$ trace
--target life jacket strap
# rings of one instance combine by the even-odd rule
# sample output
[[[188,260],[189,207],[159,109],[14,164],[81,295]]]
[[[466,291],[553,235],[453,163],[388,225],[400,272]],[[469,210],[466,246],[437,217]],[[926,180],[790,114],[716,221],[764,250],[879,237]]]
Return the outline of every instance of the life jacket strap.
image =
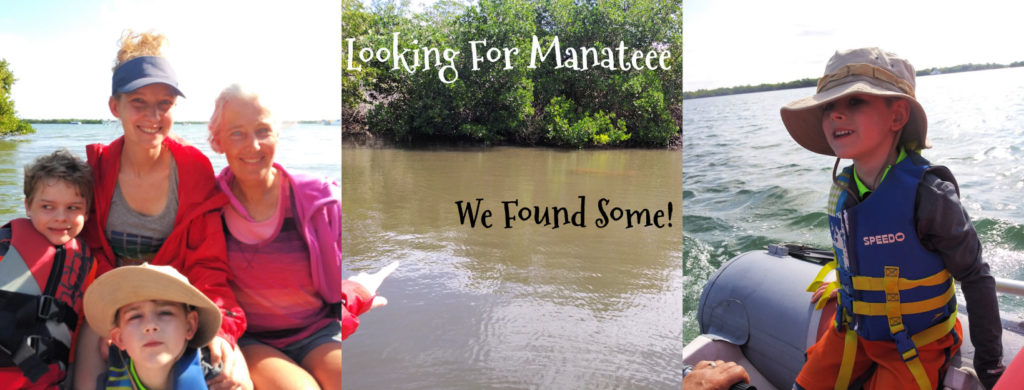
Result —
[[[49,364],[56,363],[67,364],[70,354],[70,340],[61,340],[49,336],[46,324],[54,322],[68,326],[69,332],[76,326],[78,318],[71,307],[49,295],[34,295],[0,290],[0,329],[7,329],[0,337],[0,367],[16,366],[33,382],[49,371]]]
[[[869,315],[885,315],[888,320],[890,332],[896,343],[897,351],[907,366],[919,388],[925,390],[933,388],[919,358],[917,346],[931,343],[948,334],[956,326],[957,314],[955,310],[946,320],[914,335],[909,335],[902,321],[902,314],[914,314],[904,311],[910,305],[926,305],[928,301],[938,301],[942,306],[946,304],[955,292],[953,285],[950,280],[950,287],[943,296],[923,301],[906,304],[900,302],[901,281],[906,280],[899,277],[899,267],[887,266],[884,271],[884,277],[880,278],[882,290],[885,292],[886,302],[879,304],[871,304],[870,309],[880,313],[873,313]],[[843,356],[834,389],[844,389],[848,387],[856,354],[857,342],[857,334],[844,325],[851,323],[851,318],[843,311],[841,324],[837,315],[836,329],[844,329],[845,337]],[[865,303],[854,301],[854,310],[855,314],[867,314],[859,311],[864,309]]]
[[[920,360],[917,346],[931,343],[948,333],[956,324],[956,315],[955,311],[944,321],[912,336],[909,335],[903,324],[901,311],[903,306],[900,302],[900,287],[899,267],[893,266],[885,266],[882,283],[886,298],[885,309],[890,331],[896,343],[897,350],[913,376],[920,389],[925,390],[933,388]],[[953,293],[952,282],[950,288],[947,292]]]
[[[910,279],[898,278],[898,288],[904,290],[922,286],[931,286],[948,283],[951,275],[944,269],[937,273],[922,279]],[[884,283],[885,277],[881,278],[865,276],[852,276],[853,288],[857,290],[866,291],[884,291]]]
[[[901,302],[899,284],[899,267],[893,266],[886,266],[884,269],[883,286],[885,297],[885,302],[883,305],[890,329],[890,333],[894,335],[901,334],[905,335],[902,319]],[[907,360],[905,356],[903,360]]]
[[[36,382],[49,371],[49,363],[54,362],[64,363],[69,355],[69,348],[61,342],[50,337],[31,335],[22,339],[23,341],[15,345],[4,343],[0,346],[5,358],[18,367],[29,380]],[[64,360],[60,360],[62,356]]]
[[[0,329],[24,329],[49,321],[57,322],[65,325],[71,330],[75,329],[78,323],[78,316],[72,307],[50,295],[36,295],[0,290],[0,312],[13,313],[13,317],[6,315],[0,316]]]
[[[71,307],[51,296],[47,295],[41,295],[37,304],[37,315],[39,319],[50,321],[56,321],[67,325],[69,329],[75,329],[78,321],[78,316]]]
[[[837,281],[833,281],[828,284],[822,294],[819,298],[815,306],[814,310],[821,310],[826,305],[829,300],[829,296],[831,295],[833,291],[840,287],[840,283]]]
[[[840,367],[834,387],[835,390],[844,390],[848,389],[851,379],[853,367],[855,362],[858,339],[856,332],[844,326],[844,345]]]
[[[955,310],[946,320],[912,336],[911,339],[915,345],[925,345],[933,342],[950,333],[954,328],[957,321],[957,313]]]
[[[906,330],[894,336],[897,340],[897,349],[921,390],[932,389],[930,381],[917,353],[916,345],[924,345],[935,341],[949,333],[955,325],[957,315],[953,314],[945,321],[917,334],[912,337],[906,337]],[[855,361],[858,339],[857,333],[844,326],[840,326],[844,334],[844,347],[840,367],[834,387],[837,390],[848,388],[852,378],[852,372]]]
[[[928,299],[920,301],[899,304],[899,311],[903,314],[917,314],[941,308],[948,304],[955,294],[955,287],[951,282],[949,288],[941,295]],[[887,312],[886,303],[875,303],[859,301],[853,301],[853,311],[855,314],[872,316],[886,316]],[[890,299],[887,292],[887,300]]]
[[[807,292],[812,292],[816,291],[819,286],[824,283],[824,278],[831,272],[837,268],[838,263],[833,256],[833,260],[825,264],[819,271],[811,282],[806,289]]]
[[[853,307],[852,303],[855,301],[850,293],[843,288],[839,288],[837,296],[838,299],[836,315],[833,322],[837,330],[842,328],[845,325],[853,323],[852,307]]]
[[[833,259],[822,267],[811,282],[806,289],[807,292],[814,292],[824,283],[824,279],[828,274],[836,269],[838,264],[833,254]],[[829,283],[821,297],[819,299],[815,306],[815,310],[821,310],[827,303],[829,295],[840,286],[839,281],[834,281]]]
[[[900,354],[904,362],[907,366],[921,390],[928,390],[933,388],[920,360],[915,343],[912,338],[908,336],[905,330],[893,335],[897,345],[897,350]]]

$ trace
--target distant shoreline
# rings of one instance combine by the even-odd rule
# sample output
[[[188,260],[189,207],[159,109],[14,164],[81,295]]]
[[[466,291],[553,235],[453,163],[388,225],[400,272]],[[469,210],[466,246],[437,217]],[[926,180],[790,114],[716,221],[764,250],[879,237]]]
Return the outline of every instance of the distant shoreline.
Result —
[[[730,87],[711,89],[699,89],[696,91],[683,91],[683,100],[689,99],[750,93],[810,87],[817,86],[817,78],[807,78],[803,79],[780,83],[766,83],[753,86],[749,85]],[[975,64],[971,63],[949,67],[939,68],[934,67],[918,70],[915,75],[919,77],[932,75],[964,72],[1017,67],[1024,67],[1024,61],[1018,61],[1007,65],[991,63],[983,64]]]

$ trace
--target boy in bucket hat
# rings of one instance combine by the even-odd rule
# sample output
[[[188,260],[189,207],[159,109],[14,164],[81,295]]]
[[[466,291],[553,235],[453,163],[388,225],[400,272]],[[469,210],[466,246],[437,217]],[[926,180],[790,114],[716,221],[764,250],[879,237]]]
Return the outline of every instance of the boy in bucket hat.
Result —
[[[981,255],[981,245],[968,215],[960,204],[957,183],[946,167],[933,166],[918,153],[927,146],[927,117],[915,95],[915,72],[910,62],[875,47],[836,52],[828,63],[815,95],[792,102],[781,108],[782,119],[791,136],[803,147],[816,153],[837,157],[828,207],[830,230],[835,257],[808,288],[819,309],[833,295],[839,298],[834,324],[807,352],[807,361],[796,380],[795,389],[846,388],[860,384],[870,389],[933,389],[940,386],[951,358],[961,345],[962,331],[956,313],[954,278],[960,282],[969,310],[971,340],[976,348],[974,366],[983,384],[990,389],[1002,373],[1001,328],[993,280]],[[841,158],[853,159],[853,164],[836,173]],[[824,276],[835,269],[838,280],[825,285]]]
[[[125,266],[114,269],[97,278],[86,292],[84,299],[85,313],[89,324],[98,334],[107,335],[117,348],[112,348],[107,373],[98,378],[98,388],[165,389],[207,389],[201,356],[198,349],[207,344],[216,334],[221,322],[220,311],[214,303],[189,283],[187,279],[171,266],[155,266],[145,263],[138,266]]]

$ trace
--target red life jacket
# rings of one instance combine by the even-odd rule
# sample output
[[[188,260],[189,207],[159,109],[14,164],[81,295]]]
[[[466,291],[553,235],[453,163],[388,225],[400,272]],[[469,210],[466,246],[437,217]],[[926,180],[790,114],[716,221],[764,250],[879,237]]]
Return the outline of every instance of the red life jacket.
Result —
[[[94,262],[83,242],[76,238],[61,246],[53,245],[33,227],[30,220],[20,217],[0,228],[0,329],[6,330],[0,334],[0,367],[17,367],[25,377],[34,382],[55,368],[65,372],[69,363],[72,344],[79,325],[85,284],[91,277]]]

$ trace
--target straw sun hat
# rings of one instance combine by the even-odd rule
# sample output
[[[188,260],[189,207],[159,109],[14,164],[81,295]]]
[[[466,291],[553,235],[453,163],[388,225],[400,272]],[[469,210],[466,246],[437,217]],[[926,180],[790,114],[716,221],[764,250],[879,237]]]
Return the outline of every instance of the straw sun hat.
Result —
[[[878,48],[862,48],[845,51],[837,51],[830,59],[826,67],[825,74],[818,82],[817,91],[815,95],[788,103],[781,108],[781,117],[792,138],[803,147],[813,152],[831,156],[836,156],[822,131],[823,108],[826,104],[851,94],[866,94],[887,97],[901,97],[908,101],[911,114],[903,130],[899,143],[914,151],[927,147],[927,119],[923,108],[915,98],[915,70],[909,62],[893,53],[886,52]]]
[[[84,296],[84,311],[90,326],[101,336],[107,337],[114,326],[114,317],[118,309],[130,303],[148,300],[160,300],[185,303],[194,307],[199,314],[197,331],[188,346],[197,348],[208,344],[216,334],[221,324],[221,313],[213,302],[188,282],[187,278],[170,266],[157,266],[143,264],[138,266],[124,266],[116,268],[97,278],[87,290]]]

